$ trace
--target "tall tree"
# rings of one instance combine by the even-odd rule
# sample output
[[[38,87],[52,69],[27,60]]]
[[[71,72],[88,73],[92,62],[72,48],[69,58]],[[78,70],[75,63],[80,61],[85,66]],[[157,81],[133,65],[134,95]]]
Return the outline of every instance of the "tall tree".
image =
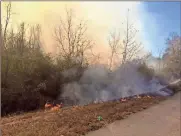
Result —
[[[138,31],[138,30],[133,27],[133,24],[130,23],[129,13],[129,9],[128,8],[126,22],[126,26],[125,37],[123,41],[123,45],[122,50],[123,48],[123,53],[122,64],[126,63],[125,62],[130,60],[138,54],[141,49],[141,43],[137,43],[137,41],[135,39],[136,35]]]
[[[121,45],[120,32],[116,33],[118,32],[115,31],[111,32],[108,38],[108,40],[109,46],[111,50],[111,54],[109,58],[109,69],[112,69],[112,67],[115,55],[116,55],[120,54],[118,52],[120,48]]]
[[[87,26],[86,21],[84,21],[82,20],[76,23],[76,19],[73,13],[73,10],[71,9],[66,9],[66,18],[64,21],[60,16],[60,24],[55,28],[54,33],[54,37],[57,43],[60,50],[61,55],[65,58],[69,60],[76,59],[80,64],[81,66],[85,61],[85,53],[86,51],[91,49],[93,45],[93,42],[88,38],[86,34],[87,30]]]
[[[167,48],[163,56],[163,59],[165,66],[166,71],[173,74],[177,77],[181,77],[181,36],[180,36],[177,34],[173,34],[172,36],[167,39],[166,44],[167,44]]]
[[[128,61],[129,61],[135,57],[137,57],[136,56],[142,48],[141,47],[141,43],[138,43],[136,40],[136,35],[138,31],[139,30],[136,30],[130,22],[129,13],[129,9],[128,9],[126,17],[126,30],[125,30],[123,35],[121,37],[120,32],[115,31],[109,35],[109,39],[108,40],[111,51],[110,61],[109,66],[111,68],[115,53],[116,54],[118,54],[122,56],[122,64],[123,64]],[[121,54],[120,52],[119,50],[121,50]]]

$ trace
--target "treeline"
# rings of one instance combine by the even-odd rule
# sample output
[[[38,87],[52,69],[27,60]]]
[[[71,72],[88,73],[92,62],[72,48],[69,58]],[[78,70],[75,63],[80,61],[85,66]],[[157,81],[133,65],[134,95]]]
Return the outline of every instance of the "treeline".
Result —
[[[41,25],[28,25],[23,22],[18,26],[16,31],[12,29],[9,29],[11,14],[12,16],[12,10],[11,3],[9,3],[6,8],[7,16],[4,25],[1,30],[2,30],[2,34],[1,55],[2,59],[1,68],[1,97],[2,95],[1,103],[2,115],[4,115],[15,112],[28,111],[38,109],[44,106],[45,102],[48,100],[53,100],[60,96],[62,91],[61,86],[66,83],[71,82],[78,79],[82,74],[84,69],[89,65],[88,58],[85,53],[86,51],[91,50],[92,43],[86,36],[86,24],[83,22],[79,22],[79,24],[73,24],[73,18],[71,10],[67,10],[67,15],[68,19],[61,23],[55,30],[54,37],[59,48],[59,52],[60,52],[58,56],[53,56],[44,52],[43,48],[43,44],[41,40]],[[62,71],[64,71],[71,68],[75,68],[77,71],[74,77],[69,78],[62,75]]]
[[[26,27],[25,23],[21,23],[19,27],[17,32],[11,31],[6,33],[5,37],[7,38],[3,37],[4,46],[2,46],[2,50],[3,50],[1,55],[2,59],[1,70],[1,89],[2,87],[1,94],[2,98],[1,101],[2,115],[12,112],[17,111],[22,111],[20,110],[26,111],[36,109],[43,106],[46,100],[51,99],[56,99],[60,93],[61,89],[60,90],[60,85],[64,83],[67,79],[63,79],[63,76],[61,75],[61,71],[74,67],[81,69],[83,65],[68,58],[67,59],[63,58],[53,58],[48,54],[44,53],[42,50],[42,45],[39,38],[40,34],[40,29],[39,25],[30,27],[30,35],[28,36]],[[42,84],[44,84],[45,88],[42,88]]]
[[[162,59],[163,63],[163,71],[167,74],[165,75],[170,76],[174,78],[181,78],[181,36],[175,33],[173,33],[167,40],[166,42],[167,46],[167,47],[161,59]]]

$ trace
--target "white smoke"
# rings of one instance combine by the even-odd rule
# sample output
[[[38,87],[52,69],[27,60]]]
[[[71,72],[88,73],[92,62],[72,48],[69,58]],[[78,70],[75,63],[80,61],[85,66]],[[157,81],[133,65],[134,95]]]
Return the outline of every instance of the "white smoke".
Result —
[[[146,80],[146,77],[138,71],[138,69],[141,63],[138,61],[132,61],[120,66],[120,67],[113,71],[112,72],[107,69],[104,65],[95,65],[90,67],[85,71],[79,81],[67,84],[65,84],[63,94],[61,94],[61,97],[68,97],[72,100],[76,100],[76,104],[87,104],[93,102],[103,101],[107,101],[135,95],[149,93],[153,93],[154,92],[160,95],[169,95],[168,93],[164,92],[159,92],[160,89],[164,88],[164,85],[161,85],[159,80],[153,76],[152,80]]]

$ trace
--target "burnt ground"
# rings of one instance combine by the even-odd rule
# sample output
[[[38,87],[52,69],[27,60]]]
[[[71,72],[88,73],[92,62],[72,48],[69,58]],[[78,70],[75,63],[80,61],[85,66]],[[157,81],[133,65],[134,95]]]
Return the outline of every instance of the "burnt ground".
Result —
[[[126,118],[130,115],[148,108],[149,107],[160,102],[161,101],[166,99],[166,97],[152,97],[150,98],[143,96],[140,98],[131,98],[124,102],[118,101],[101,103],[97,104],[90,104],[86,106],[77,106],[69,108],[64,108],[57,111],[40,111],[32,113],[26,113],[21,115],[6,117],[1,118],[1,127],[3,136],[78,136],[87,134],[88,132],[96,130],[104,126],[117,120],[120,120]],[[103,116],[101,121],[98,120],[97,116]]]

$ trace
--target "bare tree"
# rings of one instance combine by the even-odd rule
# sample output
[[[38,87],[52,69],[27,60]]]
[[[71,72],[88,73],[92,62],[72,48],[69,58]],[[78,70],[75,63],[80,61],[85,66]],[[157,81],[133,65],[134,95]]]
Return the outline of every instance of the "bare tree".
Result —
[[[36,64],[32,62],[31,64],[30,64],[31,60],[37,60],[37,58],[35,59],[34,56],[36,57],[36,55],[41,55],[40,48],[41,43],[40,42],[40,34],[41,30],[39,25],[30,27],[30,31],[29,34],[32,35],[28,37],[27,33],[28,27],[27,28],[24,22],[20,24],[17,30],[17,32],[14,32],[13,29],[9,29],[7,26],[9,25],[5,25],[6,29],[4,27],[3,40],[4,38],[6,39],[2,42],[6,45],[4,49],[3,47],[2,58],[2,84],[5,86],[7,86],[7,82],[9,77],[13,75],[16,75],[17,72],[22,73],[26,71],[32,71],[31,66]],[[7,8],[9,8],[8,5]],[[7,10],[8,12],[10,11],[8,10]]]
[[[37,50],[41,49],[41,43],[42,45],[41,40],[41,26],[39,24],[35,24],[37,25],[31,26],[29,30],[31,31],[29,31],[28,40],[28,47],[35,50],[39,49]]]
[[[118,32],[114,31],[112,32],[111,32],[108,38],[108,40],[109,46],[111,50],[111,54],[109,58],[109,69],[112,69],[113,62],[114,58],[114,56],[118,54],[118,51],[121,45],[120,32],[116,33]]]
[[[130,24],[129,19],[129,9],[128,9],[126,21],[126,26],[125,37],[123,41],[123,48],[122,46],[123,51],[122,56],[123,54],[122,63],[123,64],[127,61],[131,60],[132,58],[136,56],[141,49],[141,43],[137,43],[135,39],[136,33],[139,31],[137,30],[133,27],[133,24]]]
[[[161,72],[161,70],[162,70],[164,66],[163,65],[162,56],[164,52],[164,49],[163,48],[159,48],[158,51],[158,71]]]
[[[171,73],[177,77],[181,77],[181,37],[179,35],[175,34],[170,37],[172,38],[168,38],[167,41],[167,46],[168,46],[163,56],[163,60],[165,65],[165,68],[167,72]]]
[[[82,21],[82,20],[77,23],[75,21],[75,17],[73,14],[73,13],[72,9],[66,9],[66,18],[64,21],[61,17],[60,20],[60,24],[56,27],[55,28],[54,33],[54,37],[57,43],[60,50],[61,55],[65,58],[68,59],[78,59],[79,63],[82,65],[84,61],[86,51],[91,49],[93,45],[93,42],[86,36],[87,26],[86,21]]]
[[[1,49],[3,50],[2,55],[6,61],[6,65],[4,77],[4,81],[3,84],[5,85],[7,83],[7,79],[9,71],[9,56],[7,52],[6,53],[6,49],[7,43],[6,45],[7,41],[6,42],[7,38],[7,30],[9,23],[12,13],[12,9],[11,2],[9,2],[5,8],[6,8],[6,13],[5,20],[4,31],[2,27],[1,29],[3,30],[2,40],[2,44],[0,45],[2,45]]]
[[[129,15],[129,8],[127,13],[126,20],[126,29],[124,35],[121,37],[119,32],[114,31],[113,33],[110,33],[108,40],[109,45],[111,50],[111,53],[109,66],[111,69],[113,61],[115,55],[122,56],[122,64],[123,64],[127,61],[129,61],[138,55],[139,51],[143,48],[141,48],[141,43],[137,43],[136,39],[135,38],[138,31],[133,26],[133,24],[130,24]]]
[[[10,1],[6,6],[5,8],[6,10],[5,23],[3,33],[3,48],[6,48],[6,44],[7,34],[7,30],[10,20],[11,17],[13,13],[12,12],[12,6]]]

